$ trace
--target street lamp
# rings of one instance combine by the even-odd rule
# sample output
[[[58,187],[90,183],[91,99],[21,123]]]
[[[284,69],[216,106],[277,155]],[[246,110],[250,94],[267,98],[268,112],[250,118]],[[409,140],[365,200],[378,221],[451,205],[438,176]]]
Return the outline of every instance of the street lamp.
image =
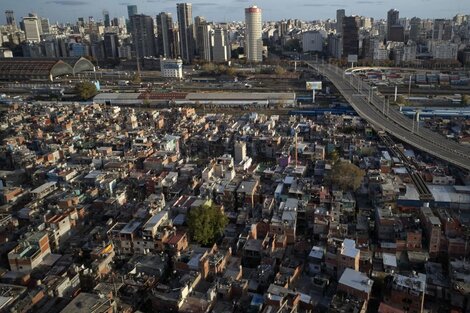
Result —
[[[373,91],[377,89],[377,87],[375,86],[371,86],[369,89],[369,103],[372,103],[371,100],[373,96]]]

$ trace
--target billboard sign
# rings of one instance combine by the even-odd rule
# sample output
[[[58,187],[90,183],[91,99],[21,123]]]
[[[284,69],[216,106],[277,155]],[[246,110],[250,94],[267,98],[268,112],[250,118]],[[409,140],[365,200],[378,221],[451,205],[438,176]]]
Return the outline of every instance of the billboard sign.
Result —
[[[348,57],[348,62],[351,63],[357,63],[358,61],[358,55],[354,54],[349,54]]]
[[[316,81],[312,82],[306,82],[306,89],[309,90],[321,90],[322,88],[322,82],[320,81]]]

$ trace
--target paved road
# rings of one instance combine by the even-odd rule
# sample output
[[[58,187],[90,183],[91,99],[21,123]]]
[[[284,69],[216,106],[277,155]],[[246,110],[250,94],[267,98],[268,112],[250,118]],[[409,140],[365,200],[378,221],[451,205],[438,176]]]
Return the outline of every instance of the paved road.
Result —
[[[342,70],[329,64],[311,63],[306,63],[317,70],[331,81],[362,118],[366,120],[378,129],[383,130],[397,138],[413,146],[434,156],[467,170],[470,170],[470,148],[462,145],[430,130],[422,127],[418,128],[416,124],[410,119],[401,114],[396,108],[385,105],[385,98],[375,93],[375,88],[370,86],[353,75],[345,75]]]

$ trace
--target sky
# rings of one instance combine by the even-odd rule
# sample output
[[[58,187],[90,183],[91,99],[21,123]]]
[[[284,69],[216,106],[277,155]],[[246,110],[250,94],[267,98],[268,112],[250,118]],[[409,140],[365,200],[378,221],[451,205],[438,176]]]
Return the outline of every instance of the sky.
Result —
[[[343,7],[346,11],[346,15],[360,15],[378,18],[386,18],[386,13],[389,9],[394,8],[400,10],[400,17],[443,18],[450,18],[459,13],[470,14],[470,0],[464,0],[330,0],[258,0],[254,2],[250,0],[193,0],[193,17],[200,15],[210,21],[219,22],[239,21],[244,20],[244,8],[255,4],[263,10],[263,20],[277,20],[295,18],[307,21],[321,19],[335,18],[336,10]],[[138,13],[154,16],[160,12],[171,12],[176,20],[176,3],[184,1],[178,0],[22,0],[0,0],[1,6],[1,22],[5,24],[4,10],[14,10],[17,23],[30,12],[36,12],[39,16],[49,18],[51,23],[58,22],[73,22],[79,17],[93,16],[97,21],[102,19],[102,10],[108,10],[111,17],[127,16],[127,4],[134,4],[138,6]]]

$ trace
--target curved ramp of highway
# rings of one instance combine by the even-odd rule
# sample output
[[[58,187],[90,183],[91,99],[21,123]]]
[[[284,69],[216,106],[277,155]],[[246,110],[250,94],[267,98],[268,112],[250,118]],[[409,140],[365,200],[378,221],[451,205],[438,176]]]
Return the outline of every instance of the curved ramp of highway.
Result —
[[[470,149],[428,129],[415,125],[412,120],[404,116],[395,108],[386,105],[384,98],[374,92],[374,87],[370,86],[358,78],[352,75],[345,75],[343,71],[339,68],[330,64],[324,64],[307,62],[307,64],[329,79],[360,116],[366,120],[376,128],[385,131],[398,139],[434,156],[464,169],[470,170]]]

